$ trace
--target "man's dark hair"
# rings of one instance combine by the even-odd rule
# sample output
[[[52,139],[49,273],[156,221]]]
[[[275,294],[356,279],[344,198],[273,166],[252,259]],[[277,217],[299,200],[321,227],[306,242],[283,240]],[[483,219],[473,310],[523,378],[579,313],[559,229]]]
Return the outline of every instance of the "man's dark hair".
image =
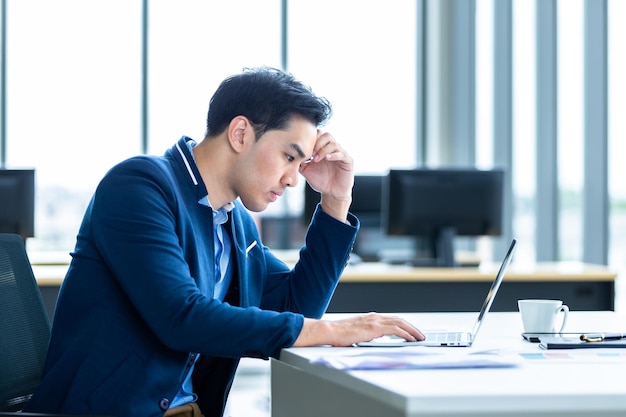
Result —
[[[257,139],[269,130],[285,129],[292,116],[299,116],[319,127],[329,119],[332,113],[331,105],[327,99],[315,95],[310,87],[304,85],[290,74],[274,68],[266,67],[244,69],[242,73],[229,77],[222,82],[211,99],[208,111],[206,137],[213,137],[223,132],[234,117],[241,115],[247,117],[254,127]]]

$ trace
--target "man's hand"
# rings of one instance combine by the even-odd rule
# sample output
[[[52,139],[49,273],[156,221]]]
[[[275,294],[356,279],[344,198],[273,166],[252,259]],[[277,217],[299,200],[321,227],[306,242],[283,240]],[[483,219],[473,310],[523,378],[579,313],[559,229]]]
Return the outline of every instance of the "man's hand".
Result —
[[[324,133],[318,130],[318,135],[314,149],[312,160],[302,164],[300,168],[300,172],[312,188],[321,194],[321,202],[322,208],[325,212],[341,221],[346,221],[349,207],[352,201],[352,188],[354,184],[353,159],[347,153],[336,141],[330,133]]]
[[[405,339],[409,341],[424,340],[425,336],[411,324],[399,317],[374,313],[362,315],[335,321],[306,319],[301,332],[293,346],[298,347],[321,345],[344,346],[350,346],[356,343],[367,341],[386,335],[394,335]]]

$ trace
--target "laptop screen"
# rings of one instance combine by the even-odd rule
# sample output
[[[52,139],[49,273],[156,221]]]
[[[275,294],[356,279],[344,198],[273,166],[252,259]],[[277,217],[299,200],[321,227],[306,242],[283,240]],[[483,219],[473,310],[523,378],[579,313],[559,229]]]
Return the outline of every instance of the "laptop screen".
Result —
[[[513,239],[502,263],[487,295],[471,333],[473,339],[478,331],[485,315],[490,309],[505,274],[505,272],[511,260],[517,241]]]

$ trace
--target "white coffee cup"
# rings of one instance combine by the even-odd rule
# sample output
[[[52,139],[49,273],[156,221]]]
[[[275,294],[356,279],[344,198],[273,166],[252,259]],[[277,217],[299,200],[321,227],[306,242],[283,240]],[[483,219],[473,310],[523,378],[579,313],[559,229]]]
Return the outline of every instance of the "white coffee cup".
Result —
[[[518,307],[521,314],[525,333],[558,333],[562,332],[566,324],[569,311],[569,307],[560,300],[536,299],[524,299],[518,301]],[[561,316],[560,326],[557,324],[559,316]]]

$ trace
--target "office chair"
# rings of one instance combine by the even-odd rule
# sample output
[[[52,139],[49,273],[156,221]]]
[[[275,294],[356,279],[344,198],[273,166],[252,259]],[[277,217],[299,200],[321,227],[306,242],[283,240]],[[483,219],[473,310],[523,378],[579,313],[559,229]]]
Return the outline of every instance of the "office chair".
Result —
[[[23,413],[21,411],[39,385],[50,336],[50,322],[26,252],[23,238],[15,234],[0,233],[0,416],[42,417],[63,416],[56,414]]]

